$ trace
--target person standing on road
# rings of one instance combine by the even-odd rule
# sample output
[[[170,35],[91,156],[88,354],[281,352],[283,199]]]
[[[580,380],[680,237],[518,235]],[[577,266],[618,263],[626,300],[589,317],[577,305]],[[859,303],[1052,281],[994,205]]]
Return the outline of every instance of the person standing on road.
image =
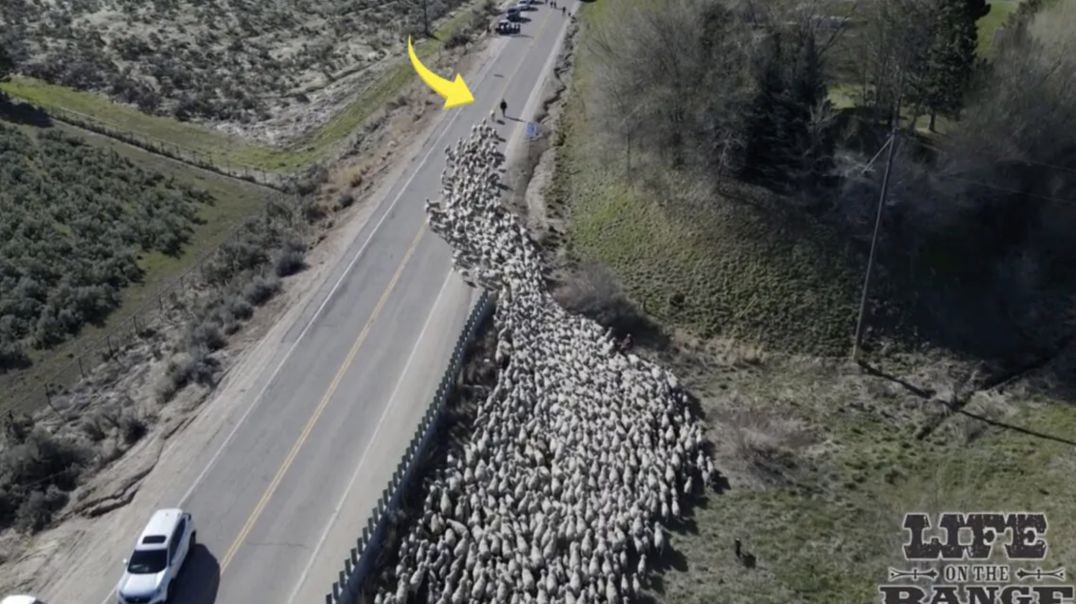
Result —
[[[500,108],[502,112],[502,117],[506,117],[506,113],[507,105],[506,100],[502,99],[501,103],[500,104]]]
[[[561,7],[562,15],[563,17],[565,14],[565,7]]]

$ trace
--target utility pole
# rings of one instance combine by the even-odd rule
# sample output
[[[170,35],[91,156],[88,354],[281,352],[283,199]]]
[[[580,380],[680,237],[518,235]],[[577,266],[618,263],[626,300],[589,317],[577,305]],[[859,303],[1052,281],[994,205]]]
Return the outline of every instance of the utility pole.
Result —
[[[852,352],[852,361],[858,361],[859,353],[862,342],[864,317],[868,294],[870,278],[876,251],[876,247],[882,219],[883,211],[887,197],[889,179],[898,138],[898,129],[895,122],[887,145],[889,146],[887,157],[886,168],[884,173],[874,229],[864,280],[856,325],[855,336]],[[899,122],[899,113],[897,118]]]

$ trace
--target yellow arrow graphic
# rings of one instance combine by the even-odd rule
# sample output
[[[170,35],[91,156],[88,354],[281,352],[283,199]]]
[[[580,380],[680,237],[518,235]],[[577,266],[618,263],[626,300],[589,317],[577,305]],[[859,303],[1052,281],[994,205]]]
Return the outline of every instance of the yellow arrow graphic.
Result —
[[[460,74],[457,74],[456,79],[452,81],[439,76],[423,65],[415,53],[410,35],[408,41],[408,50],[411,63],[421,79],[438,94],[445,98],[444,109],[468,104],[474,102],[474,97]]]

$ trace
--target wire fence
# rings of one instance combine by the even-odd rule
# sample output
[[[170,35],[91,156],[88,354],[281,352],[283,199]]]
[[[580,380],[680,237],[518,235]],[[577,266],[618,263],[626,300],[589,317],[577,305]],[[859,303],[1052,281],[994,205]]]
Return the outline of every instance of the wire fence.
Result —
[[[240,166],[229,166],[218,157],[208,153],[204,153],[156,138],[144,136],[111,124],[94,116],[58,107],[49,107],[45,111],[51,118],[143,149],[205,170],[269,187],[282,192],[291,190],[299,177],[297,173],[258,170],[253,168]]]
[[[387,486],[383,490],[360,536],[344,561],[343,566],[325,598],[326,604],[356,604],[364,582],[375,571],[387,533],[393,522],[392,516],[400,508],[402,496],[411,485],[418,463],[425,455],[432,436],[436,434],[466,358],[467,352],[494,309],[493,297],[484,291],[473,309],[459,337],[437,390],[395,470]]]
[[[22,392],[6,399],[7,407],[26,411],[42,408],[47,404],[57,415],[64,416],[56,403],[56,397],[67,394],[72,386],[89,377],[101,364],[116,358],[131,347],[154,336],[159,329],[183,320],[175,311],[184,307],[183,300],[189,292],[206,284],[206,263],[227,245],[237,243],[250,218],[233,225],[226,233],[219,244],[204,252],[187,268],[157,288],[148,299],[102,333],[89,338],[77,338],[50,351],[50,355],[68,357],[65,361],[43,373],[32,368],[0,376],[0,388],[7,392]],[[268,224],[275,208],[290,207],[289,226],[303,230],[299,233],[305,237],[307,227],[297,198],[274,192],[265,202],[261,218]]]

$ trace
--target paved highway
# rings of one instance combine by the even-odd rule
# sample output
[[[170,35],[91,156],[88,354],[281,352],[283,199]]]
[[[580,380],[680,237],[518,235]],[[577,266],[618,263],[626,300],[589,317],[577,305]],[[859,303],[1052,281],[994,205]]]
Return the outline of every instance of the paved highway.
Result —
[[[449,248],[425,227],[423,200],[439,195],[444,150],[506,98],[509,118],[501,128],[510,148],[520,145],[526,123],[538,106],[539,89],[550,72],[570,20],[558,10],[541,4],[517,36],[493,39],[487,61],[465,77],[476,99],[475,104],[441,113],[425,145],[380,201],[344,256],[284,334],[280,352],[263,364],[259,379],[210,444],[160,497],[193,513],[199,542],[175,592],[177,603],[321,603],[401,455],[435,389],[461,327],[477,295],[451,272]],[[116,550],[99,552],[116,572],[102,575],[93,584],[53,586],[45,591],[71,602],[115,602],[113,587],[136,534],[116,539]]]

